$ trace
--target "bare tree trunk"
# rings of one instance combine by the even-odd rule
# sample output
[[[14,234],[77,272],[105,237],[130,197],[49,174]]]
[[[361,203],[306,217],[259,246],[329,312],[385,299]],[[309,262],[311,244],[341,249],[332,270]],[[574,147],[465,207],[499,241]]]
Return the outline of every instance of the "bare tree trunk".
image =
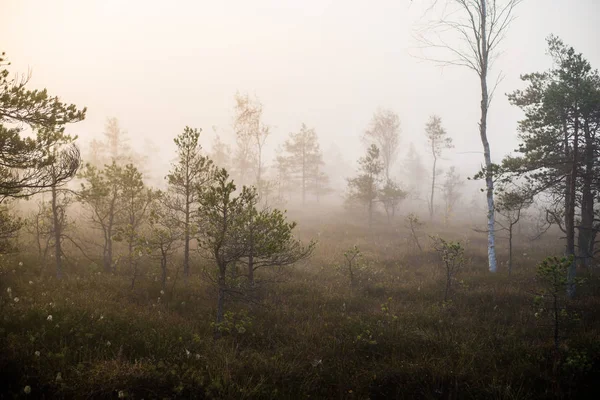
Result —
[[[215,339],[221,338],[221,333],[219,324],[223,323],[224,317],[224,306],[226,286],[226,270],[223,266],[219,266],[218,289],[217,313],[216,316],[216,323],[214,335]]]
[[[493,183],[491,153],[487,135],[487,117],[489,105],[489,95],[487,83],[487,77],[489,66],[489,56],[487,24],[487,0],[480,0],[481,16],[480,15],[481,25],[481,46],[482,50],[481,59],[480,79],[481,91],[481,108],[480,135],[484,151],[484,155],[486,171],[486,193],[488,209],[488,262],[490,272],[497,272],[497,264],[495,246],[495,225],[494,210],[495,212],[493,193],[494,188]]]
[[[185,221],[184,244],[184,260],[183,264],[184,280],[187,283],[189,279],[189,273],[190,275],[189,266],[190,240],[190,194],[189,181],[186,188],[185,207]]]
[[[305,148],[306,144],[304,143],[302,150],[302,203],[303,207],[305,204],[306,184],[306,157],[305,152],[306,152]]]
[[[51,202],[52,206],[54,242],[55,257],[56,269],[56,275],[57,279],[61,279],[63,274],[62,267],[62,260],[61,237],[62,223],[60,220],[59,212],[57,202],[57,191],[56,186],[52,186],[51,191],[52,198]]]
[[[575,118],[574,123],[573,146],[571,165],[567,189],[565,216],[566,244],[566,256],[575,255],[575,219],[576,199],[577,181],[578,163],[579,119]],[[574,258],[568,270],[568,278],[567,293],[570,298],[574,297],[575,293],[575,286],[574,281],[576,273],[576,268],[577,264]]]
[[[435,150],[434,152],[434,160],[432,174],[432,180],[431,189],[430,202],[429,207],[430,219],[433,220],[434,212],[434,193],[435,189],[436,171],[437,158],[435,155]]]
[[[167,274],[167,257],[165,253],[163,252],[161,256],[161,281],[163,290],[164,290],[166,286]]]
[[[447,277],[446,283],[444,299],[444,303],[445,302],[447,301],[450,289],[451,281],[451,274],[449,269],[447,267],[447,274],[446,279]]]
[[[511,222],[509,222],[509,253],[508,270],[508,274],[510,277],[512,272],[513,258],[513,228],[514,224]]]
[[[250,243],[250,249],[248,259],[248,280],[250,287],[254,287],[255,286],[254,275],[254,270],[253,243],[253,236],[251,232],[249,239]]]
[[[368,204],[368,218],[369,228],[372,228],[373,216],[373,200],[371,199]]]
[[[593,241],[594,207],[594,195],[592,188],[594,177],[594,164],[595,160],[594,149],[594,141],[590,130],[589,123],[586,119],[584,123],[585,151],[584,155],[585,159],[585,169],[583,179],[581,206],[581,222],[578,231],[578,242],[580,263],[585,266],[590,266],[593,256]]]

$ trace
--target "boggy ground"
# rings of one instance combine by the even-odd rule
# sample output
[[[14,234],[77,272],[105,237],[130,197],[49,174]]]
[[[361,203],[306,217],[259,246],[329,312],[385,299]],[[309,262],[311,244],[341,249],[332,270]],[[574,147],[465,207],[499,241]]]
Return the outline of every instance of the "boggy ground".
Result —
[[[567,310],[576,317],[565,317],[558,353],[554,348],[551,319],[534,304],[535,293],[542,288],[535,278],[535,267],[544,257],[561,253],[561,242],[548,237],[533,242],[518,238],[514,271],[509,278],[503,263],[498,274],[487,273],[485,237],[466,229],[432,227],[428,231],[452,239],[471,239],[464,244],[469,262],[457,277],[450,301],[443,303],[444,273],[424,231],[421,237],[424,252],[411,245],[402,222],[369,230],[349,223],[310,223],[300,227],[300,235],[320,240],[313,258],[280,274],[259,270],[259,276],[271,282],[260,285],[249,301],[229,298],[222,338],[213,340],[216,292],[195,267],[195,275],[186,286],[173,267],[164,295],[157,280],[158,266],[148,265],[148,273],[131,292],[128,277],[101,274],[85,260],[73,258],[66,278],[57,282],[49,270],[40,274],[38,262],[24,253],[2,258],[0,314],[0,398],[261,399],[310,398],[345,399],[507,399],[600,398],[600,339],[600,286],[593,272],[580,272],[588,278]],[[338,267],[344,261],[343,252],[356,244],[363,251],[363,267],[353,288]],[[499,260],[506,262],[504,243],[500,241]]]

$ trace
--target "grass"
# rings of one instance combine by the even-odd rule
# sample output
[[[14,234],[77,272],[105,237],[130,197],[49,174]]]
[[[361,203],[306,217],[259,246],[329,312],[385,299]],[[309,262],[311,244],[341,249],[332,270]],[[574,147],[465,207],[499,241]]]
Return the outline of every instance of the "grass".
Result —
[[[320,239],[320,244],[312,260],[288,270],[283,281],[259,287],[251,302],[228,300],[229,319],[223,339],[212,339],[216,295],[213,287],[196,276],[186,285],[172,278],[165,293],[153,278],[158,266],[147,265],[148,275],[131,291],[127,277],[93,273],[82,260],[72,260],[67,278],[57,281],[47,274],[39,274],[38,262],[22,254],[3,258],[0,280],[0,398],[31,398],[230,399],[313,398],[344,399],[488,399],[600,398],[600,388],[595,383],[600,371],[600,299],[597,279],[593,274],[570,307],[580,316],[565,326],[559,355],[554,351],[549,320],[535,315],[532,294],[539,289],[534,278],[536,264],[548,255],[561,253],[558,242],[550,239],[531,243],[521,241],[513,277],[501,271],[493,276],[487,272],[485,247],[481,237],[474,237],[465,245],[470,263],[458,275],[451,301],[443,303],[444,278],[437,256],[428,250],[422,253],[407,246],[405,229],[383,227],[368,235],[356,225],[310,224],[299,234]],[[342,263],[344,251],[358,244],[367,267],[355,289],[334,265]],[[435,232],[450,239],[462,239],[465,235],[441,228]],[[259,271],[259,276],[269,276],[269,271]]]

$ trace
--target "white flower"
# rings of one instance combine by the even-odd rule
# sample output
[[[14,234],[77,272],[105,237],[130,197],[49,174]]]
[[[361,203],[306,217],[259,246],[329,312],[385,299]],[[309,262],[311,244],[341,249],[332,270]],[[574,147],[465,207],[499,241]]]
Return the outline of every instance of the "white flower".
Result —
[[[164,290],[161,290],[160,293],[162,295],[164,295]]]
[[[12,290],[9,286],[6,290],[9,295],[12,293]]]
[[[15,297],[14,300],[15,303],[17,303],[21,300],[17,297]]]
[[[40,351],[35,351],[35,353],[34,353],[36,357],[40,357],[41,354]]]
[[[18,266],[19,265],[21,268],[23,266],[23,262],[19,262]]]
[[[110,347],[111,346],[111,342],[109,341],[107,341],[106,344],[107,347]]]
[[[186,355],[189,359],[191,353],[190,352],[187,348],[186,350],[185,348]]]
[[[25,385],[24,392],[24,393],[28,395],[29,394],[31,393],[31,388],[28,384],[26,387]]]
[[[118,393],[118,398],[120,398],[121,399],[126,397],[125,394],[125,392],[121,390]]]
[[[143,256],[143,255],[142,251],[140,250],[138,254],[140,258],[141,257]]]
[[[201,359],[200,358],[200,355],[199,354],[195,354],[196,361],[197,360]]]
[[[29,281],[29,283],[31,286],[34,282],[33,281]]]
[[[100,315],[99,320],[105,319],[104,318],[104,316],[102,315]]]
[[[53,318],[52,315],[48,315],[47,320],[47,321],[52,322]]]

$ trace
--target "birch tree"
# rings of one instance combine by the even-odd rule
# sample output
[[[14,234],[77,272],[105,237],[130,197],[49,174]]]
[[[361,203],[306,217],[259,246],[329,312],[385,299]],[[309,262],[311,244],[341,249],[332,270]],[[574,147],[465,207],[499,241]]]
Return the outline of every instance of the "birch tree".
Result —
[[[430,50],[435,53],[425,54],[425,58],[444,65],[465,67],[475,72],[478,78],[481,96],[480,109],[479,134],[483,149],[484,157],[487,207],[488,261],[490,272],[496,272],[497,266],[495,246],[494,185],[491,153],[487,125],[488,114],[495,86],[490,89],[489,80],[492,65],[500,51],[500,46],[514,17],[514,10],[522,0],[433,0],[429,8],[430,13],[440,12],[419,36],[425,50]]]
[[[391,169],[397,158],[400,136],[400,121],[398,115],[389,109],[378,108],[375,112],[369,126],[365,132],[363,139],[368,145],[375,144],[380,150],[384,176],[387,182],[391,179],[390,174]]]
[[[266,141],[270,133],[270,127],[264,124],[262,120],[263,106],[261,102],[256,98],[252,99],[248,94],[244,94],[236,93],[235,98],[236,103],[234,125],[238,147],[236,156],[238,164],[238,169],[242,184],[249,184],[247,173],[252,170],[255,174],[254,181],[260,196],[263,183],[263,152]]]

